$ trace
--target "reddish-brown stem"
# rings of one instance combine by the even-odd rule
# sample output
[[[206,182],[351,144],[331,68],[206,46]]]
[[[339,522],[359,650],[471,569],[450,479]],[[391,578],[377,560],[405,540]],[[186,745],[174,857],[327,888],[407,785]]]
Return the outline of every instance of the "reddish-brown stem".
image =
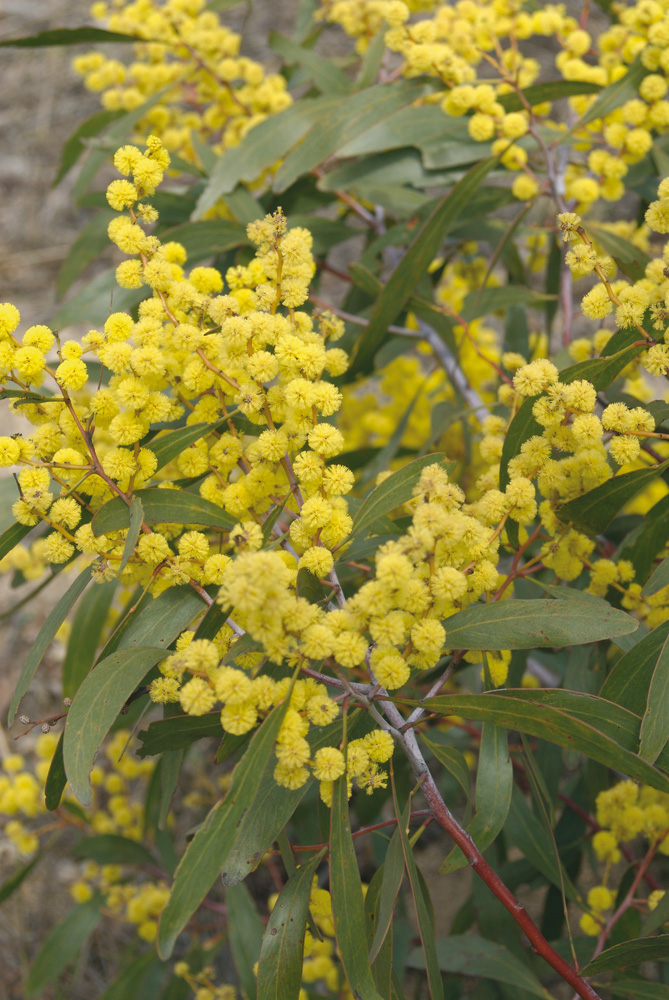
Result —
[[[398,819],[392,819],[369,826],[365,827],[352,833],[352,838],[357,838],[387,827],[397,825]],[[320,850],[329,845],[324,843],[318,844],[302,846],[291,844],[292,850],[302,852]],[[410,813],[410,819],[427,818],[428,823],[434,820],[431,810],[417,810]]]

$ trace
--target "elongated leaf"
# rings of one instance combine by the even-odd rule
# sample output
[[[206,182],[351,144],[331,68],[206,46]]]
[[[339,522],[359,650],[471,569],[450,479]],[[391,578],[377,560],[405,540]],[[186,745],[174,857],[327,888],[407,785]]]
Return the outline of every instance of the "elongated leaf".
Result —
[[[411,803],[409,799],[402,813],[400,813],[394,786],[393,789],[393,798],[395,813],[398,823],[397,829],[402,849],[417,921],[421,946],[425,960],[430,1000],[444,1000],[443,984],[437,957],[434,921],[434,913],[424,897],[422,884],[414,856],[413,849],[408,837],[407,832]]]
[[[477,604],[445,620],[446,644],[450,649],[528,649],[551,646],[564,646],[588,643],[635,631],[638,623],[632,617],[605,604],[597,605],[593,602],[529,600],[512,600]]]
[[[60,804],[63,792],[67,783],[67,778],[65,773],[63,757],[63,734],[61,731],[50,766],[45,785],[45,807],[50,811],[57,809]]]
[[[411,297],[419,281],[426,272],[445,236],[456,220],[463,207],[477,190],[484,179],[496,163],[496,159],[488,159],[472,168],[437,205],[431,214],[417,231],[407,251],[393,272],[376,301],[368,325],[359,341],[349,374],[358,374],[371,371],[374,357],[384,341],[389,325],[393,323]]]
[[[445,456],[441,454],[435,454],[420,457],[409,463],[386,479],[365,498],[355,517],[351,537],[367,533],[376,520],[412,498],[414,488],[417,484],[423,469],[433,464],[440,464]]]
[[[487,721],[533,735],[558,745],[584,754],[592,759],[664,791],[669,790],[669,778],[655,767],[641,760],[635,752],[638,741],[639,718],[595,696],[555,690],[534,691],[529,698],[525,689],[509,689],[480,695],[441,695],[423,702],[427,709],[444,715],[459,714],[466,718]]]
[[[272,31],[269,36],[269,47],[281,56],[286,64],[291,65],[296,64],[303,68],[319,90],[326,96],[349,93],[351,89],[351,83],[344,73],[336,67],[332,61],[307,48],[301,46],[291,39],[276,32]]]
[[[666,996],[666,984],[658,983],[652,983],[645,980],[635,980],[626,981],[614,981],[607,984],[607,988],[613,995],[628,998],[628,1000],[665,1000]]]
[[[39,853],[34,856],[28,863],[24,865],[0,886],[0,905],[13,895],[40,860],[43,854]]]
[[[666,923],[669,923],[669,893],[665,892],[664,896],[659,901],[657,905],[645,919],[641,929],[640,936],[647,936]]]
[[[550,995],[533,974],[518,958],[505,947],[475,935],[455,935],[448,938],[437,941],[437,958],[442,971],[504,983],[528,992],[545,1000],[550,1000]],[[409,957],[409,964],[414,967],[423,968],[422,953],[416,949]]]
[[[369,962],[371,966],[380,953],[389,933],[395,912],[396,901],[404,876],[405,865],[401,831],[397,827],[389,843],[384,863],[379,871],[382,871],[376,928],[369,952]]]
[[[461,311],[463,318],[469,321],[496,311],[505,310],[513,306],[520,305],[531,307],[534,303],[538,308],[554,296],[537,293],[530,289],[512,285],[508,286],[486,288],[471,292],[466,298]]]
[[[82,140],[97,135],[106,127],[122,116],[123,112],[119,110],[111,111],[107,109],[97,112],[80,125],[64,144],[61,154],[60,164],[56,175],[52,183],[52,187],[56,186],[75,164],[86,148]]]
[[[603,532],[622,508],[640,491],[650,484],[669,467],[669,459],[654,468],[636,470],[616,476],[582,495],[562,505],[557,511],[559,518],[566,523],[572,523],[583,530],[598,533]]]
[[[197,262],[216,254],[223,253],[241,246],[249,245],[245,227],[235,222],[227,220],[213,219],[215,220],[201,220],[184,223],[161,233],[161,240],[174,240],[182,243],[187,252],[189,263]]]
[[[138,490],[135,496],[141,500],[145,520],[150,524],[160,523],[199,524],[228,530],[236,524],[235,520],[223,510],[200,496],[183,491],[156,489]],[[92,524],[95,535],[130,527],[130,509],[119,496],[103,505],[93,518]]]
[[[210,433],[216,432],[227,426],[227,418],[214,424],[204,423],[194,424],[171,431],[151,441],[149,447],[156,457],[157,461],[157,469],[161,469],[188,447]]]
[[[591,122],[599,118],[605,117],[631,99],[637,96],[639,83],[650,72],[644,67],[638,55],[631,64],[627,72],[618,80],[602,89],[589,109],[585,112],[565,135],[565,139]]]
[[[508,749],[507,739],[505,730],[485,722],[482,728],[480,749],[476,783],[476,812],[468,827],[468,831],[481,853],[494,841],[504,825],[509,811],[513,786],[513,771]],[[456,847],[449,855],[441,866],[440,873],[449,873],[466,865],[467,861],[461,849]]]
[[[0,47],[37,48],[44,47],[70,45],[86,43],[98,44],[105,43],[139,42],[145,40],[139,36],[130,35],[93,27],[65,28],[43,31],[34,35],[0,42]]]
[[[114,595],[118,581],[112,580],[93,587],[82,597],[74,617],[63,666],[63,694],[71,699],[93,665],[96,651]]]
[[[73,792],[82,805],[88,806],[93,802],[89,778],[97,751],[126,701],[154,665],[165,656],[165,649],[150,647],[139,647],[135,649],[118,650],[102,661],[86,678],[77,692],[68,714],[64,737],[64,758],[65,770]]]
[[[257,989],[256,979],[253,969],[258,959],[263,938],[264,926],[245,884],[241,883],[228,889],[226,895],[229,920],[228,924],[230,945],[234,962],[243,990],[247,997],[255,997]]]
[[[314,99],[304,99],[282,112],[269,116],[249,131],[239,145],[227,150],[214,166],[207,184],[198,201],[192,219],[201,219],[220,197],[233,191],[240,182],[254,180],[285,155],[295,144],[299,142],[321,115],[328,115],[341,103],[342,97],[323,97]]]
[[[305,932],[312,879],[325,853],[324,849],[312,859],[301,866],[285,885],[271,913],[262,942],[258,972],[258,997],[264,1000],[298,1000],[301,983]]]
[[[93,860],[99,864],[111,864],[150,865],[155,867],[156,859],[152,853],[140,843],[116,834],[103,834],[85,838],[77,843],[72,849],[72,855],[77,858]]]
[[[81,231],[72,245],[60,269],[57,280],[57,294],[60,299],[85,268],[109,247],[108,225],[111,219],[115,217],[116,213],[103,210],[92,219]]]
[[[669,639],[665,639],[656,662],[650,681],[645,709],[641,725],[639,755],[642,759],[652,764],[657,760],[669,737]]]
[[[50,613],[40,631],[21,670],[12,699],[9,710],[9,725],[13,723],[21,699],[27,690],[46,651],[67,615],[91,579],[91,568],[87,567],[75,580]]]
[[[245,754],[233,773],[232,785],[225,799],[216,804],[195,834],[182,858],[176,871],[170,898],[160,918],[158,937],[158,952],[164,959],[169,957],[179,934],[215,882],[224,866],[240,821],[248,811],[255,812],[262,808],[258,795],[262,774],[273,752],[274,743],[288,705],[287,700],[273,710],[254,735]]]
[[[331,811],[330,852],[330,888],[336,939],[347,981],[353,994],[361,1000],[382,1000],[377,991],[368,961],[363,897],[361,881],[351,830],[348,807],[346,779],[344,775],[334,783],[333,798]]]
[[[560,372],[560,382],[569,383],[579,379],[585,379],[591,382],[597,391],[604,391],[633,359],[639,355],[644,349],[643,345],[631,344],[612,354],[585,360],[574,364]]]
[[[0,559],[10,552],[33,530],[32,526],[26,526],[16,523],[14,523],[4,531],[0,536]]]
[[[303,141],[289,152],[275,175],[273,189],[278,193],[285,191],[302,176],[316,167],[351,140],[399,109],[426,93],[425,82],[405,79],[378,85],[340,99],[340,103],[331,108],[329,114],[319,116],[305,136]]]
[[[386,936],[378,955],[371,965],[371,969],[376,987],[381,996],[390,1000],[394,1000],[392,977],[393,973],[392,967],[394,934],[392,924],[390,930]],[[384,866],[382,865],[375,873],[368,885],[364,898],[365,916],[368,943],[371,947],[378,921],[378,913]]]
[[[602,246],[604,250],[612,256],[622,271],[635,282],[645,277],[645,269],[651,259],[643,250],[616,234],[608,231],[600,225],[594,224],[589,224],[589,230],[596,241]]]
[[[172,802],[178,783],[184,759],[184,750],[171,750],[163,752],[160,762],[160,800],[157,819],[158,829],[165,830]]]
[[[279,834],[286,825],[313,782],[312,778],[299,789],[289,790],[278,786],[273,776],[274,760],[269,759],[261,776],[257,796],[263,807],[242,817],[229,846],[224,870],[221,875],[223,883],[228,886],[233,885],[242,880],[256,867]],[[321,747],[339,743],[342,735],[342,721],[338,720],[328,726],[312,728],[307,737],[312,755]],[[360,715],[352,715],[349,719],[349,736],[354,732],[360,720]]]
[[[132,500],[129,509],[129,526],[125,541],[119,569],[119,572],[123,570],[134,551],[135,546],[139,537],[144,516],[144,512],[141,500],[139,496],[135,495]]]
[[[626,941],[608,948],[581,970],[582,975],[589,976],[606,972],[637,966],[643,962],[656,961],[669,961],[669,934],[630,941]]]
[[[641,597],[647,597],[651,596],[668,585],[669,585],[669,557],[666,557],[654,570],[641,592]]]
[[[123,632],[116,648],[120,649],[144,646],[166,649],[203,609],[203,599],[188,586],[172,587],[149,601],[132,616],[127,627]],[[103,652],[105,656],[112,651],[106,648]]]
[[[338,150],[339,157],[345,158],[410,146],[424,149],[426,145],[444,140],[463,144],[469,139],[466,120],[447,118],[439,107],[434,105],[425,105],[417,107],[402,108],[380,121],[364,132],[360,134]]]
[[[651,582],[649,577],[655,559],[663,550],[669,538],[669,493],[654,504],[645,515],[638,531],[631,533],[623,542],[621,556],[630,560],[635,568],[637,582],[646,581],[641,593],[644,598],[655,592],[656,581]],[[665,585],[669,584],[669,564],[666,569]]]
[[[148,292],[147,288],[135,289],[120,289],[116,281],[116,268],[111,268],[102,272],[86,283],[82,289],[71,297],[57,312],[51,319],[51,325],[56,329],[79,322],[87,322],[91,324],[102,325],[111,313],[110,302],[113,298],[114,311],[129,311],[143,299],[147,297]]]
[[[156,1000],[159,996],[167,1000],[167,994],[162,992],[166,971],[164,964],[160,962],[154,951],[150,949],[140,955],[126,967],[99,997],[100,1000],[134,1000],[135,996],[144,1000]]]
[[[25,988],[25,995],[29,998],[38,995],[47,986],[55,981],[64,970],[76,957],[84,943],[101,919],[100,905],[102,901],[99,896],[95,896],[88,901],[76,907],[52,929],[45,940],[29,971]]]
[[[523,795],[518,787],[514,787],[508,817],[505,826],[505,834],[532,865],[560,890],[564,887],[565,894],[572,900],[580,901],[581,897],[566,873],[560,871],[560,863],[551,847],[550,839],[545,829],[527,804]]]
[[[379,473],[386,470],[398,451],[413,409],[422,389],[419,390],[410,401],[404,413],[400,419],[388,442],[380,450],[362,472],[359,481],[362,487],[373,481]]]
[[[505,436],[500,463],[500,490],[504,491],[510,480],[508,472],[508,466],[511,459],[520,453],[522,444],[532,436],[542,434],[544,429],[535,419],[532,412],[533,404],[540,396],[535,396],[526,399],[513,417]]]
[[[454,747],[431,740],[421,733],[421,739],[429,748],[436,758],[449,772],[457,781],[468,801],[470,796],[470,771],[463,753]]]
[[[512,93],[501,95],[499,99],[506,112],[523,110],[528,103],[532,106],[546,102],[552,102],[559,99],[586,94],[600,93],[602,89],[601,85],[580,81],[572,81],[563,79],[529,86],[523,89],[523,97],[526,103],[522,101],[518,94]]]
[[[220,721],[220,713],[215,712],[200,716],[180,715],[152,722],[147,729],[139,732],[138,737],[142,744],[136,752],[140,758],[159,754],[163,752],[184,749],[201,739],[215,737],[222,738],[223,732]]]

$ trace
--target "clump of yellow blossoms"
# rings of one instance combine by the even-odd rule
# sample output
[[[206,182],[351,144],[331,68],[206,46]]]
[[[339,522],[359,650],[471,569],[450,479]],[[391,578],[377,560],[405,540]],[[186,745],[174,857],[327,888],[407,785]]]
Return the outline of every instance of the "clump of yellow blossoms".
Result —
[[[620,844],[630,842],[641,836],[647,841],[650,854],[659,853],[669,856],[669,795],[648,786],[640,786],[628,780],[619,782],[611,788],[599,793],[596,802],[596,819],[601,828],[593,835],[592,846],[598,860],[605,864],[602,884],[594,887],[589,891],[587,899],[590,912],[583,915],[580,922],[581,929],[588,935],[597,936],[603,932],[616,900],[616,892],[607,887],[612,867],[621,860]],[[646,901],[649,909],[654,910],[664,895],[663,890],[652,890]]]
[[[216,153],[237,145],[249,129],[269,115],[286,109],[292,102],[284,77],[277,73],[268,73],[260,63],[240,54],[241,37],[222,24],[216,12],[207,10],[206,0],[131,0],[92,3],[91,14],[95,19],[104,20],[110,30],[147,39],[134,45],[134,59],[129,65],[98,52],[91,52],[76,58],[73,63],[75,71],[83,76],[88,89],[101,93],[102,106],[109,111],[134,111],[146,104],[145,112],[136,124],[136,135],[144,137],[150,130],[160,137],[167,148],[193,164],[199,161],[194,141],[205,141]]]

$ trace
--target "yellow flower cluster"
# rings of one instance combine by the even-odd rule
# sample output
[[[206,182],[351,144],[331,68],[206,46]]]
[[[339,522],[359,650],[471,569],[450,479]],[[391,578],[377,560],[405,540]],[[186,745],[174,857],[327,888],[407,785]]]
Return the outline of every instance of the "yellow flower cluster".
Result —
[[[598,860],[605,863],[603,884],[595,886],[589,891],[587,899],[589,911],[582,916],[580,923],[581,928],[587,935],[596,936],[600,934],[615,904],[616,893],[607,887],[611,866],[617,864],[621,858],[620,844],[630,842],[641,835],[647,842],[649,849],[669,856],[669,795],[647,786],[640,786],[627,779],[600,793],[596,801],[596,819],[601,829],[592,837],[592,845]],[[650,910],[654,910],[665,893],[660,890],[654,890],[646,901]]]
[[[284,77],[276,73],[268,73],[260,63],[240,54],[241,37],[221,23],[218,13],[207,9],[205,0],[114,0],[92,3],[91,15],[112,30],[146,39],[133,45],[134,59],[129,65],[96,51],[77,57],[73,63],[74,70],[83,76],[88,89],[101,93],[102,106],[109,110],[134,111],[146,106],[135,127],[137,137],[153,132],[160,137],[167,148],[189,162],[198,163],[197,140],[204,141],[216,152],[238,145],[248,130],[268,115],[286,109],[292,102]]]
[[[597,94],[586,93],[568,98],[576,143],[564,170],[564,195],[583,212],[599,200],[618,201],[625,193],[624,179],[631,167],[650,151],[654,137],[669,131],[669,60],[666,53],[669,40],[668,3],[640,0],[617,11],[619,21],[594,37],[562,4],[537,5],[523,0],[458,0],[454,3],[415,3],[398,0],[321,0],[320,18],[340,25],[356,42],[357,51],[364,52],[385,21],[385,39],[387,47],[402,58],[400,71],[407,76],[431,76],[447,88],[439,99],[444,112],[451,118],[467,116],[467,132],[474,141],[491,143],[490,149],[515,176],[511,190],[518,199],[529,200],[547,189],[549,179],[543,159],[546,143],[561,138],[568,126],[553,117],[551,101],[532,104],[517,95],[540,79],[541,62],[526,53],[548,36],[558,45],[555,66],[564,81],[604,87],[619,80],[637,57],[646,71],[633,98],[580,128],[577,120],[592,106]]]

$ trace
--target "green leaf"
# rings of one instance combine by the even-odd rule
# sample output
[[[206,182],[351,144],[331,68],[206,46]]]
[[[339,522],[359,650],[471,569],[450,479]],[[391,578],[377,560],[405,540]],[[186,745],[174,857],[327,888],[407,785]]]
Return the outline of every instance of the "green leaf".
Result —
[[[591,382],[597,391],[605,390],[632,360],[644,350],[643,345],[630,344],[613,354],[592,359],[587,359],[570,366],[560,372],[560,382],[569,383],[579,379],[585,379]]]
[[[366,373],[372,370],[374,357],[384,341],[388,329],[411,298],[419,281],[427,271],[442,241],[462,210],[497,161],[491,158],[472,168],[437,204],[434,210],[417,231],[409,247],[383,288],[374,305],[369,324],[358,341],[358,346],[351,365],[350,374]]]
[[[526,991],[545,1000],[550,1000],[550,995],[530,970],[512,953],[505,947],[475,935],[454,935],[448,938],[437,940],[437,960],[442,971],[477,978],[488,979],[510,985],[515,988]],[[412,967],[423,968],[422,953],[416,949],[409,957],[409,963]]]
[[[40,631],[21,670],[10,705],[8,716],[10,726],[13,722],[21,699],[26,692],[45,653],[67,615],[91,579],[92,567],[87,567],[75,580],[50,613]]]
[[[485,650],[520,649],[575,645],[593,642],[636,631],[637,621],[624,612],[612,608],[604,602],[600,605],[590,602],[531,600],[512,600],[475,604],[446,620],[446,646],[451,649],[481,649]]]
[[[0,534],[0,559],[13,550],[32,530],[32,526],[26,526],[16,523],[14,523]]]
[[[353,994],[360,1000],[382,1000],[377,991],[368,960],[363,895],[360,875],[351,831],[348,807],[346,776],[335,780],[331,813],[330,854],[330,890],[336,939],[347,981]]]
[[[358,135],[338,150],[338,157],[346,158],[381,152],[404,147],[413,146],[422,149],[431,142],[446,141],[464,143],[469,139],[466,120],[447,118],[439,107],[434,105],[425,105],[416,107],[401,108]],[[483,148],[478,144],[479,154]]]
[[[641,722],[639,756],[650,764],[654,764],[669,738],[669,636],[661,648],[650,680],[645,711]]]
[[[222,509],[198,495],[182,491],[151,488],[137,491],[135,496],[141,500],[144,512],[144,519],[151,524],[161,523],[196,524],[228,530],[234,526],[236,521]],[[130,524],[130,509],[121,497],[116,497],[103,505],[94,516],[92,524],[95,535],[128,528]]]
[[[0,905],[6,901],[20,886],[42,857],[41,853],[34,856],[30,861],[19,869],[6,881],[0,887]]]
[[[53,928],[46,938],[29,971],[25,987],[25,994],[28,999],[39,994],[50,984],[54,982],[70,963],[74,961],[84,943],[96,927],[102,916],[99,908],[102,901],[99,896],[95,896],[85,903],[77,906]]]
[[[412,412],[416,402],[422,391],[422,386],[410,401],[404,413],[398,422],[397,426],[386,445],[381,448],[377,454],[363,470],[360,477],[359,485],[364,486],[373,481],[380,472],[387,470],[390,463],[395,457],[398,451]]]
[[[233,191],[239,183],[255,181],[267,168],[272,166],[300,141],[319,117],[329,115],[341,102],[341,97],[322,97],[313,99],[303,99],[284,111],[269,116],[249,131],[238,146],[226,150],[212,169],[210,177],[198,201],[193,215],[193,219],[199,219],[214,206],[220,197]]]
[[[641,596],[645,598],[651,596],[668,585],[669,585],[669,557],[666,557],[654,570],[641,591]]]
[[[512,93],[501,95],[499,101],[507,112],[524,110],[528,103],[532,106],[546,102],[553,102],[558,99],[601,92],[602,87],[597,84],[581,81],[572,81],[562,79],[528,86],[522,90],[524,102],[517,93]]]
[[[152,722],[147,729],[139,732],[138,737],[142,745],[137,751],[137,756],[143,758],[159,754],[165,751],[174,751],[187,748],[200,739],[223,736],[219,712],[197,716],[180,715]]]
[[[67,783],[67,778],[65,773],[63,757],[63,734],[61,731],[50,766],[46,781],[44,790],[45,796],[45,807],[50,811],[57,809],[60,804],[63,792]]]
[[[120,289],[116,281],[116,267],[102,272],[92,279],[65,303],[51,319],[51,325],[57,329],[77,323],[86,322],[91,324],[102,325],[111,313],[110,302],[113,302],[113,311],[129,311],[143,299],[147,297],[148,289]]]
[[[415,459],[387,478],[367,496],[361,505],[354,519],[351,537],[368,533],[373,524],[381,517],[412,498],[414,488],[417,484],[423,469],[433,464],[440,464],[446,457],[442,454],[432,454]]]
[[[605,681],[599,693],[600,697],[617,704],[640,716],[644,713],[649,689],[657,661],[663,649],[669,633],[669,622],[665,622],[644,637],[619,659]]]
[[[663,550],[669,538],[669,494],[667,494],[656,502],[644,516],[640,529],[629,536],[623,541],[621,556],[630,560],[635,568],[637,581],[647,580],[641,592],[642,597],[650,596],[655,590],[649,590],[648,586],[655,587],[655,582],[651,583],[649,579],[654,560]],[[668,566],[664,585],[669,584],[669,566]],[[661,585],[656,589],[661,589]]]
[[[166,649],[170,644],[192,621],[203,609],[203,599],[188,586],[171,587],[156,598],[151,598],[129,618],[127,627],[114,637],[114,649],[131,648],[143,646]],[[112,650],[108,643],[100,656],[107,656]]]
[[[123,570],[134,551],[135,546],[139,537],[144,516],[144,512],[141,499],[137,494],[132,499],[129,509],[129,526],[125,541],[119,569],[119,573]]]
[[[214,220],[201,220],[189,222],[174,227],[161,233],[161,241],[172,240],[182,243],[187,252],[189,264],[250,244],[245,227],[236,222],[216,219]]]
[[[465,299],[461,313],[465,320],[470,321],[497,311],[502,311],[517,305],[523,305],[531,308],[533,304],[540,306],[554,297],[538,293],[530,289],[514,285],[481,289],[469,293]]]
[[[539,397],[538,395],[526,399],[522,404],[512,419],[505,436],[500,463],[500,490],[504,491],[510,480],[508,472],[508,466],[511,459],[520,453],[522,444],[533,436],[542,434],[544,429],[535,419],[532,411],[534,403]]]
[[[581,975],[588,976],[635,966],[645,962],[669,960],[669,934],[630,941],[626,941],[608,948],[581,970]]]
[[[97,135],[106,127],[122,116],[123,112],[119,110],[102,110],[94,114],[79,126],[63,145],[60,164],[52,185],[53,188],[63,179],[85,150],[87,146],[80,140]]]
[[[152,853],[140,843],[116,834],[102,834],[85,838],[77,843],[70,851],[73,856],[80,859],[89,859],[99,864],[140,865],[156,866],[156,859]]]
[[[397,831],[399,835],[415,911],[421,945],[424,957],[428,983],[428,990],[431,1000],[443,1000],[444,995],[442,978],[437,958],[433,909],[427,904],[431,897],[425,898],[412,847],[407,834],[411,803],[411,798],[407,802],[404,811],[400,812],[393,784],[393,799],[395,814],[398,821]]]
[[[665,891],[664,895],[659,901],[656,907],[645,919],[641,929],[640,936],[647,936],[666,923],[669,923],[669,893]]]
[[[614,981],[606,985],[607,989],[616,996],[621,996],[633,1000],[666,1000],[666,984],[658,983],[652,983],[645,980],[633,980],[629,981]],[[665,898],[669,900],[669,893]]]
[[[649,72],[643,65],[638,55],[631,64],[627,72],[620,78],[613,83],[603,88],[591,106],[564,135],[562,141],[570,138],[588,124],[596,119],[605,117],[628,101],[638,96],[638,88],[641,81]]]
[[[140,36],[130,35],[93,27],[80,27],[78,28],[65,28],[43,31],[34,35],[0,42],[0,47],[36,48],[43,47],[60,46],[87,43],[96,44],[129,42],[133,43],[146,41]]]
[[[165,657],[165,649],[141,646],[135,649],[119,650],[100,662],[82,683],[69,710],[64,735],[64,761],[66,774],[75,797],[85,807],[91,806],[92,798],[89,776],[98,750],[126,701],[142,681],[152,666]]]
[[[233,772],[232,783],[226,798],[215,805],[189,844],[177,868],[170,897],[160,919],[158,937],[158,951],[163,960],[170,956],[177,938],[220,874],[232,845],[239,824],[249,810],[263,808],[257,801],[262,774],[273,752],[274,743],[288,705],[288,697],[282,705],[276,707],[256,731],[243,757]]]
[[[166,970],[152,949],[142,953],[125,967],[117,977],[99,997],[99,1000],[133,1000],[140,997],[144,1000],[156,1000],[160,996],[162,1000],[166,996],[161,991]]]
[[[263,938],[264,926],[245,884],[241,883],[228,889],[226,893],[226,901],[228,912],[229,941],[234,963],[245,995],[249,997],[257,996],[257,984],[253,968],[258,959]]]
[[[216,432],[227,427],[228,418],[231,414],[226,418],[213,424],[209,423],[197,423],[171,431],[152,440],[148,446],[157,458],[157,470],[162,468],[180,454],[187,448],[208,434]]]
[[[292,148],[281,164],[274,178],[273,189],[277,194],[285,191],[302,176],[315,168],[347,143],[400,108],[409,104],[426,93],[426,85],[423,81],[406,79],[374,86],[360,92],[340,98],[327,114],[318,115],[302,142]]]
[[[157,821],[158,829],[165,830],[172,802],[178,783],[185,755],[183,750],[169,750],[162,754],[160,762],[160,798]]]
[[[81,599],[74,617],[63,666],[63,695],[72,698],[93,665],[96,651],[116,589],[118,581],[114,579],[91,588]]]
[[[564,504],[556,511],[560,519],[566,523],[572,523],[580,529],[598,534],[603,532],[622,508],[640,491],[651,483],[669,467],[669,459],[654,468],[636,470],[616,476],[582,495]]]
[[[311,50],[299,45],[291,39],[272,30],[269,35],[269,47],[280,55],[286,64],[291,65],[297,64],[306,72],[318,89],[325,95],[343,95],[351,92],[351,83],[345,74],[335,66],[331,60]]]
[[[669,779],[655,767],[641,760],[635,753],[638,743],[638,717],[603,699],[590,695],[553,689],[528,692],[524,689],[510,689],[475,695],[441,695],[421,703],[427,710],[446,715],[455,714],[524,732],[586,755],[592,759],[664,791],[669,790]]]
[[[107,231],[110,220],[117,216],[115,212],[103,210],[94,217],[81,231],[72,245],[59,271],[56,285],[58,298],[62,298],[66,291],[92,261],[96,259],[109,246],[110,242]]]
[[[369,962],[372,966],[380,953],[390,930],[395,912],[397,898],[404,876],[405,865],[401,831],[398,826],[390,840],[382,870],[377,919],[375,934],[369,950]]]
[[[429,748],[435,757],[449,772],[457,781],[467,800],[469,800],[471,780],[470,772],[464,754],[455,747],[430,740],[424,734],[420,733],[421,739]]]
[[[523,795],[518,787],[514,786],[509,813],[505,827],[505,834],[535,868],[560,890],[564,887],[565,894],[572,900],[581,901],[581,896],[565,872],[561,872],[560,862],[551,848],[550,840],[545,829],[527,804]]]
[[[602,246],[605,251],[612,256],[622,271],[635,282],[644,278],[646,268],[651,259],[643,250],[614,233],[608,231],[600,225],[588,222],[588,228],[595,241]]]
[[[503,827],[509,811],[513,786],[513,771],[508,749],[506,730],[485,722],[482,728],[479,759],[476,782],[476,812],[468,826],[468,832],[478,848],[482,853],[493,842]],[[461,868],[467,864],[467,860],[461,849],[456,846],[440,867],[440,874],[445,874]]]
[[[257,794],[258,808],[250,809],[240,820],[230,844],[221,878],[225,886],[233,885],[247,877],[257,866],[281,831],[286,825],[313,782],[312,778],[299,789],[289,790],[278,786],[273,776],[275,761],[271,757],[260,775],[260,783]],[[338,720],[328,726],[313,728],[307,736],[312,755],[321,747],[337,744],[341,741],[342,721]],[[349,718],[349,735],[352,733],[359,717]]]
[[[301,984],[305,932],[312,879],[325,853],[324,848],[312,859],[300,867],[284,886],[271,913],[262,942],[258,972],[258,996],[266,1000],[298,1000]]]

